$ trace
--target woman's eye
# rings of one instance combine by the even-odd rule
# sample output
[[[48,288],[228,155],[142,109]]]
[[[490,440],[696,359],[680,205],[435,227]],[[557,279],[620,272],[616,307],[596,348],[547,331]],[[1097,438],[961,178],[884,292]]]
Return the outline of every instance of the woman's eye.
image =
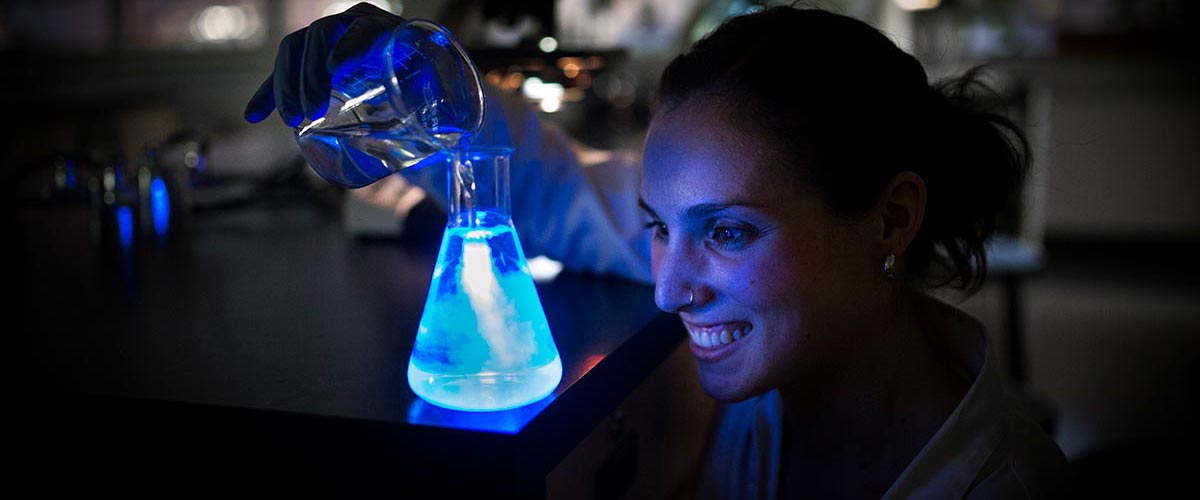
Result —
[[[644,226],[653,231],[653,238],[662,240],[667,238],[668,233],[665,224],[659,221],[651,221]]]
[[[725,242],[738,239],[742,237],[744,233],[741,229],[726,227],[718,227],[713,230],[712,237],[714,241]]]
[[[729,226],[717,226],[711,230],[709,238],[717,245],[721,247],[737,247],[747,243],[750,236],[750,231],[744,228]]]

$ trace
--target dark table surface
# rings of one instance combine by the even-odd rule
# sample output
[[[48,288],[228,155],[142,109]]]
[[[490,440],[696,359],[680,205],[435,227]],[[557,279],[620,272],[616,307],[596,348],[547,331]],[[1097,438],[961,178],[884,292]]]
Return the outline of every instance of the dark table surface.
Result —
[[[338,478],[389,483],[406,491],[482,490],[536,496],[547,472],[598,424],[684,338],[678,320],[655,309],[651,287],[615,279],[567,272],[538,287],[564,366],[563,382],[550,398],[522,409],[492,413],[456,412],[435,407],[416,398],[407,385],[405,371],[437,251],[437,231],[415,227],[399,240],[360,240],[347,235],[336,212],[319,204],[293,200],[176,215],[166,237],[133,227],[133,241],[123,247],[111,212],[79,204],[50,203],[18,206],[5,212],[12,235],[9,288],[16,296],[6,329],[7,382],[12,385],[9,427],[18,435],[16,453],[26,457],[27,474],[59,476],[62,471],[111,479],[129,471],[151,471],[155,477],[253,480]]]

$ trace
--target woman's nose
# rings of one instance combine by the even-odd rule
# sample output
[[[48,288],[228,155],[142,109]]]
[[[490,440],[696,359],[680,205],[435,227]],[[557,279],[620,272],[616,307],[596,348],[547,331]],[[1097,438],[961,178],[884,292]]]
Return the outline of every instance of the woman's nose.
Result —
[[[669,248],[663,250],[654,261],[655,295],[656,306],[665,312],[676,313],[685,308],[695,304],[697,297],[696,268],[694,263],[682,249],[675,249]]]
[[[660,283],[656,283],[655,296],[656,305],[662,310],[669,313],[675,313],[692,304],[694,293],[690,290],[665,286]]]

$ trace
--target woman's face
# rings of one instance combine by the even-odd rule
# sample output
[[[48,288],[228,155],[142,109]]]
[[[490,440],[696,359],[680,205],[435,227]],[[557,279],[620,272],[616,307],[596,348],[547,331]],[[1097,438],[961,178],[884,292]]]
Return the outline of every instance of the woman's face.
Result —
[[[853,221],[834,217],[819,199],[800,188],[786,161],[772,161],[766,152],[772,145],[730,105],[706,97],[693,97],[672,109],[657,114],[646,138],[641,196],[654,233],[652,255],[656,303],[662,310],[679,314],[690,335],[702,385],[716,400],[733,402],[788,384],[821,384],[836,376],[840,363],[868,340],[863,332],[886,330],[885,293],[880,239],[881,225],[866,217]]]

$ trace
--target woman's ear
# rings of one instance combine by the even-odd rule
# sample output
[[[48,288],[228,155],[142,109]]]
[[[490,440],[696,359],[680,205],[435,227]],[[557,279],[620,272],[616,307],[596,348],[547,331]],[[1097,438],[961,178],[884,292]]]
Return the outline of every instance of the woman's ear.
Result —
[[[876,210],[881,222],[880,244],[887,253],[894,254],[898,257],[903,255],[920,230],[927,201],[927,188],[923,179],[917,174],[911,171],[903,171],[894,176],[881,194]]]

